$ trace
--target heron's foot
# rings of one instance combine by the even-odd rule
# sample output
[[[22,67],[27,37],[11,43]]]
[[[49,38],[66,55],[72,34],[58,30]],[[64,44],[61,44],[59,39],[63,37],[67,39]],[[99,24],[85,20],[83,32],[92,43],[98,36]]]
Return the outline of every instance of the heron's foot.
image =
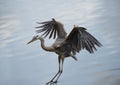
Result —
[[[58,81],[50,81],[45,84],[47,85],[57,85]]]

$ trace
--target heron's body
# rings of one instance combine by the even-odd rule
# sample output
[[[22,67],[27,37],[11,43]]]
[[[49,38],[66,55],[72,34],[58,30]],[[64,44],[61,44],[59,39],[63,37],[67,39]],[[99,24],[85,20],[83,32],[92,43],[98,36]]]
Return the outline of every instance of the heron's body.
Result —
[[[55,42],[50,47],[46,47],[44,44],[44,38],[43,38],[39,36],[32,37],[34,38],[29,42],[28,43],[28,44],[34,41],[39,39],[41,42],[41,46],[44,50],[52,52],[56,52],[54,53],[58,54],[59,69],[58,72],[47,84],[48,84],[52,85],[50,84],[56,83],[62,73],[63,69],[63,63],[65,58],[67,57],[71,57],[75,59],[76,60],[78,59],[75,57],[76,53],[80,53],[78,52],[82,50],[82,49],[86,49],[89,53],[94,53],[94,50],[98,50],[96,48],[97,45],[99,47],[103,45],[95,38],[89,33],[86,31],[87,29],[83,27],[78,27],[74,26],[74,27],[71,32],[70,32],[68,36],[67,35],[66,31],[64,29],[63,25],[59,22],[54,19],[51,20],[53,21],[48,21],[40,23],[38,24],[43,24],[43,25],[36,28],[41,28],[43,29],[38,29],[37,31],[38,33],[43,32],[45,33],[41,36],[45,36],[45,37],[49,35],[49,38],[53,38],[52,37],[55,39],[56,38]],[[57,39],[56,37],[57,35]]]

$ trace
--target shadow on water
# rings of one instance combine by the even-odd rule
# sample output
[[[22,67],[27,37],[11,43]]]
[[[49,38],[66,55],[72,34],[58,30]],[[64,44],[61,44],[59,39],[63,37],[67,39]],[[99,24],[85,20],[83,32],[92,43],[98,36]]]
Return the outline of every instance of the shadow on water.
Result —
[[[56,54],[48,53],[43,51],[39,45],[39,42],[35,42],[30,45],[26,45],[27,41],[28,41],[35,35],[34,31],[35,31],[34,27],[36,27],[36,22],[39,21],[49,20],[54,17],[56,19],[64,23],[67,32],[70,32],[74,24],[81,26],[86,27],[90,33],[94,35],[99,40],[100,40],[103,45],[104,46],[92,55],[89,54],[85,51],[81,51],[77,56],[79,60],[78,62],[75,62],[71,59],[66,59],[64,66],[64,71],[58,83],[52,85],[120,85],[120,64],[119,66],[120,59],[119,54],[120,56],[120,49],[119,51],[120,46],[119,44],[120,40],[119,36],[120,26],[119,21],[120,13],[119,8],[120,10],[119,0],[108,1],[102,0],[84,0],[86,1],[80,0],[71,0],[69,3],[63,0],[59,1],[51,0],[53,1],[49,1],[43,0],[45,1],[38,0],[34,1],[26,0],[27,1],[21,0],[14,0],[14,2],[4,0],[0,2],[0,58],[0,85],[45,85],[46,81],[53,75],[54,75],[58,67],[58,64]],[[52,43],[46,38],[46,44],[49,45]],[[51,8],[53,10],[47,10]]]

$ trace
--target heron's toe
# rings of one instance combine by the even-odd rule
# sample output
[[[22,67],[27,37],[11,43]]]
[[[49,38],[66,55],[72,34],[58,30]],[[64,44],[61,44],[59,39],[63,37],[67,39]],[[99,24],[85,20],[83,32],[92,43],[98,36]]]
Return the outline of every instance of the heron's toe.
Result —
[[[57,79],[56,81],[52,82],[56,84],[57,83],[58,83]]]
[[[47,85],[57,85],[58,81],[57,80],[55,81],[50,81],[45,84]]]

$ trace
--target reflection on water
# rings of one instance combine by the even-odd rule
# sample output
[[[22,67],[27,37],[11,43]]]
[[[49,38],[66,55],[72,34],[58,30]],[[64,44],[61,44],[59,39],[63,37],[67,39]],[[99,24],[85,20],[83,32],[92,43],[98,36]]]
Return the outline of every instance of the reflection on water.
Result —
[[[4,16],[0,18],[0,29],[1,33],[0,34],[1,35],[0,38],[1,43],[0,41],[0,47],[4,47],[9,43],[17,39],[12,35],[16,33],[15,32],[19,31],[19,25],[20,27],[19,22],[19,21],[15,19],[15,16],[11,15],[13,16]],[[16,29],[17,27],[18,29]],[[7,28],[9,29],[6,29]],[[12,38],[13,37],[15,38]],[[11,39],[10,40],[10,38],[11,38]]]
[[[103,45],[103,47],[99,49],[95,54],[91,55],[85,51],[81,51],[77,56],[80,61],[76,62],[70,58],[66,59],[64,66],[64,71],[62,76],[58,85],[120,85],[120,71],[119,60],[120,62],[119,51],[120,46],[119,44],[120,40],[119,36],[120,26],[119,22],[120,12],[119,0],[109,0],[109,2],[104,0],[72,0],[68,2],[63,0],[59,1],[53,0],[49,1],[47,0],[41,1],[43,0],[34,0],[36,1],[29,0],[23,1],[25,0],[15,0],[13,2],[6,0],[2,0],[4,1],[0,1],[0,85],[43,85],[54,75],[57,70],[57,66],[58,66],[56,54],[48,53],[43,51],[40,47],[38,42],[33,43],[29,45],[25,43],[35,35],[34,31],[34,27],[36,27],[36,22],[39,21],[49,20],[53,17],[60,21],[64,23],[66,28],[67,32],[71,31],[74,24],[88,28],[88,31],[94,35],[99,40],[100,40]],[[47,38],[46,40],[46,44],[49,45],[51,44]],[[53,40],[50,41],[53,42]]]

